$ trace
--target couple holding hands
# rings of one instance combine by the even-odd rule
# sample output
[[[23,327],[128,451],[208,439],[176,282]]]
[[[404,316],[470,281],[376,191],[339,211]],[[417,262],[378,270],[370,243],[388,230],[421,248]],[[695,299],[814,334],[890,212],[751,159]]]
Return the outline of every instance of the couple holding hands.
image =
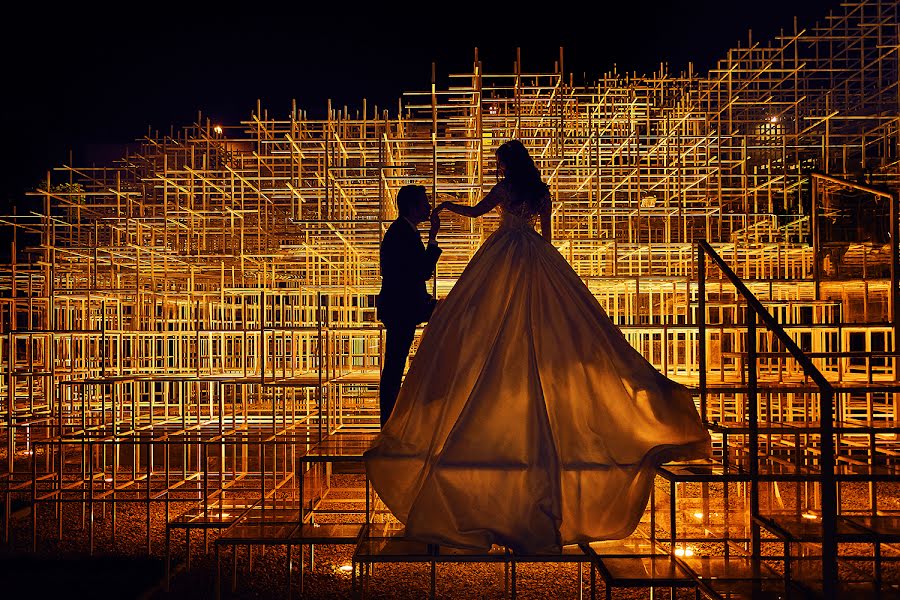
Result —
[[[628,537],[643,515],[658,464],[675,459],[698,459],[710,456],[710,436],[702,424],[689,390],[663,376],[630,345],[574,270],[552,244],[552,204],[548,188],[523,143],[512,139],[497,150],[498,183],[474,206],[444,201],[432,212],[423,186],[405,186],[396,196],[399,215],[386,232],[381,247],[382,290],[376,307],[387,332],[380,393],[382,431],[365,455],[367,473],[382,501],[406,527],[406,536],[426,542],[482,550],[496,543],[524,553],[558,552],[567,544]],[[479,248],[445,299],[438,306],[425,287],[442,253],[436,239],[443,210],[474,219],[496,208],[501,212],[500,226]],[[402,386],[403,372],[417,324],[429,322]],[[427,246],[422,242],[416,225],[431,219]]]

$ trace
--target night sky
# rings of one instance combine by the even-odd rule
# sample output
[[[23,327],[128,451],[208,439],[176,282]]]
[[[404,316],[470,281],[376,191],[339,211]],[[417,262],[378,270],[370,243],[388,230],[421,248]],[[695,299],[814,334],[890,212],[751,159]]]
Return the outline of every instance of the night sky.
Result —
[[[593,8],[580,8],[581,3],[556,0],[537,14],[525,2],[388,4],[375,2],[359,5],[338,1],[294,4],[292,8],[276,8],[263,3],[242,3],[242,12],[213,4],[195,5],[145,2],[91,8],[80,2],[58,9],[36,1],[5,22],[0,35],[7,81],[2,97],[4,151],[0,201],[7,206],[73,152],[76,165],[104,164],[122,153],[122,146],[145,134],[149,126],[164,131],[192,123],[199,111],[228,126],[248,117],[259,97],[272,115],[287,116],[292,98],[314,118],[323,115],[328,97],[338,106],[361,107],[361,99],[394,111],[402,91],[428,89],[433,61],[442,82],[448,73],[469,71],[476,46],[487,72],[510,72],[517,47],[521,47],[524,71],[551,70],[560,46],[565,47],[565,70],[590,81],[616,64],[620,71],[653,72],[663,60],[676,72],[692,61],[702,73],[739,42],[746,44],[748,28],[761,41],[792,28],[795,14],[803,27],[822,19],[838,1],[784,0],[662,2],[618,1],[612,9],[599,0],[587,0]]]

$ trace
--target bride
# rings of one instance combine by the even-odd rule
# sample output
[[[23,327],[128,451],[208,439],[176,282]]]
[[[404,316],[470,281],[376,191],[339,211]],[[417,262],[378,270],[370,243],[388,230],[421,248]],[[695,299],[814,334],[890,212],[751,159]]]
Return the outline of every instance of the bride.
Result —
[[[473,219],[499,207],[502,223],[476,253],[444,301],[436,307],[399,394],[394,411],[365,457],[368,476],[383,502],[406,527],[407,537],[438,544],[484,550],[497,543],[524,553],[558,552],[562,545],[629,536],[644,513],[657,464],[676,459],[696,459],[710,456],[710,441],[687,389],[661,375],[629,344],[573,269],[552,245],[550,194],[524,145],[512,139],[497,150],[499,183],[474,207],[445,201],[437,207]],[[539,220],[541,236],[533,228]]]

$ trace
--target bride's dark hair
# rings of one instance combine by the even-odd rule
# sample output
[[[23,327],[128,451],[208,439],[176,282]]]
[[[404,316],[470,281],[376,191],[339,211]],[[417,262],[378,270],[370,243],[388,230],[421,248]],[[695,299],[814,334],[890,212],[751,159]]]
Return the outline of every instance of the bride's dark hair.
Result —
[[[505,165],[505,179],[511,188],[514,204],[526,204],[530,213],[537,214],[541,212],[544,199],[549,192],[548,186],[542,181],[541,176],[534,162],[524,145],[517,138],[503,143],[496,152],[497,160]]]

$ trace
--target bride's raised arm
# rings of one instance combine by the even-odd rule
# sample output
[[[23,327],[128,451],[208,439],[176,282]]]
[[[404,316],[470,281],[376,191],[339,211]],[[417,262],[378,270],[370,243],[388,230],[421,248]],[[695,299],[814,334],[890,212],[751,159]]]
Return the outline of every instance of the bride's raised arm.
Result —
[[[498,191],[498,186],[495,186],[482,200],[475,205],[471,206],[449,201],[444,201],[437,206],[436,210],[446,210],[465,217],[474,218],[481,216],[493,209],[502,201],[503,194]]]

